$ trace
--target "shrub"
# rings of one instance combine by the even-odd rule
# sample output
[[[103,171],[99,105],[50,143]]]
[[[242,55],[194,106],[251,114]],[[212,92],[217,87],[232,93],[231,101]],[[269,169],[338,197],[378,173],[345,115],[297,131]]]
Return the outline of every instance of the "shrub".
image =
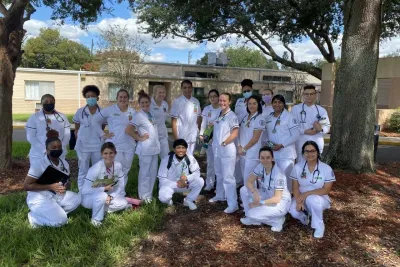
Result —
[[[399,108],[393,113],[392,114],[388,120],[388,128],[392,131],[400,133],[400,108]]]

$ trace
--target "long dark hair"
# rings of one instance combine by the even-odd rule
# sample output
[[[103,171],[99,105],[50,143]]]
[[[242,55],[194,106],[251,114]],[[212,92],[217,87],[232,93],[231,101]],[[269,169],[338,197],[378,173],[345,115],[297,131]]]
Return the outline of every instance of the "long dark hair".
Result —
[[[278,95],[274,95],[271,101],[271,105],[273,103],[275,99],[279,100],[280,101],[284,104],[284,109],[287,109],[287,107],[285,99],[283,95],[277,94]]]
[[[302,155],[304,155],[305,148],[307,145],[311,145],[312,146],[316,149],[319,161],[320,159],[321,161],[321,156],[320,152],[321,153],[319,148],[316,142],[314,141],[308,140],[310,141],[307,141],[303,144],[302,149]]]
[[[257,103],[257,113],[260,114],[262,113],[262,104],[259,102],[261,101],[260,97],[256,95],[254,95],[250,96],[247,100],[247,104],[250,100],[250,99],[254,99]],[[249,112],[248,104],[246,108],[248,114],[250,114],[250,110]]]

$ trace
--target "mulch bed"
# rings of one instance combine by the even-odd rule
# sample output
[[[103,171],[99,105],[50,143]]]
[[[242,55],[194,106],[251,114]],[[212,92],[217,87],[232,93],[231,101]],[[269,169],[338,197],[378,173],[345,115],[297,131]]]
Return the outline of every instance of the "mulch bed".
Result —
[[[378,134],[381,136],[386,137],[399,137],[400,139],[400,133],[394,132],[387,132],[382,131]]]

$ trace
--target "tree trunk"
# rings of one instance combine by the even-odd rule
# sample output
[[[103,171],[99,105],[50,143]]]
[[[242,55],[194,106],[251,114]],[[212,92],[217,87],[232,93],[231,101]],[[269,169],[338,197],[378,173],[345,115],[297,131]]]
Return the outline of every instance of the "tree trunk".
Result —
[[[379,42],[381,31],[381,18],[382,0],[346,0],[344,10],[344,32],[343,36],[341,61],[335,81],[333,108],[333,118],[331,138],[326,161],[334,167],[359,172],[374,172],[373,151],[373,141],[377,92],[377,84],[376,80],[379,55]]]

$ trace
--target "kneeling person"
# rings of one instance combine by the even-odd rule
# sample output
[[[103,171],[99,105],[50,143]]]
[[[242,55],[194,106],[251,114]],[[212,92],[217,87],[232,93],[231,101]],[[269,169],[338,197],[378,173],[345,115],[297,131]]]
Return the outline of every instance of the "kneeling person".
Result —
[[[95,164],[89,169],[84,181],[82,192],[82,204],[85,208],[92,209],[92,216],[91,223],[95,226],[100,226],[106,212],[112,212],[132,208],[125,198],[125,192],[124,188],[126,178],[121,163],[114,161],[117,152],[114,144],[110,142],[105,142],[101,148],[101,153],[102,159]]]
[[[204,184],[204,180],[200,176],[200,168],[195,158],[186,154],[188,146],[187,142],[182,139],[176,139],[173,144],[174,152],[172,152],[167,156],[162,159],[158,174],[160,184],[159,195],[159,200],[163,203],[173,205],[172,198],[173,194],[179,192],[184,192],[189,191],[189,193],[184,200],[184,206],[188,206],[192,210],[198,209],[194,202],[197,198]]]

